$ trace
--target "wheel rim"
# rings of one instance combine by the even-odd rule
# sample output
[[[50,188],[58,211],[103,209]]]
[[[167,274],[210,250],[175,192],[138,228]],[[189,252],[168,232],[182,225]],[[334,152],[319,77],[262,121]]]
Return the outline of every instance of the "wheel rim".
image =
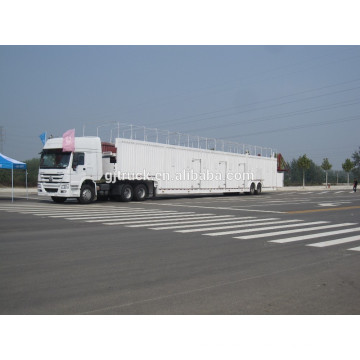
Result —
[[[144,198],[146,193],[145,194],[145,189],[141,188],[137,190],[137,197],[140,198]]]
[[[87,201],[91,200],[92,194],[90,190],[89,189],[85,189],[82,193],[82,196],[83,200]]]
[[[130,188],[126,188],[124,191],[123,196],[124,194],[124,198],[129,199],[131,196],[131,190]]]

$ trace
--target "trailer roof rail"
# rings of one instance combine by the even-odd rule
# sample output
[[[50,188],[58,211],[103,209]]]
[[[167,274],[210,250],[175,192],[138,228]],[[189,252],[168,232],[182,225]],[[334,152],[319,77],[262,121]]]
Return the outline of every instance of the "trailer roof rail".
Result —
[[[103,138],[102,140],[112,143],[116,137],[165,144],[180,146],[226,152],[230,153],[247,154],[253,156],[276,157],[276,152],[274,149],[265,147],[246,144],[213,138],[202,137],[194,135],[177,132],[173,132],[156,128],[150,128],[142,126],[117,122],[110,122],[98,125],[96,129],[98,137]],[[109,132],[110,132],[105,139],[104,132]]]

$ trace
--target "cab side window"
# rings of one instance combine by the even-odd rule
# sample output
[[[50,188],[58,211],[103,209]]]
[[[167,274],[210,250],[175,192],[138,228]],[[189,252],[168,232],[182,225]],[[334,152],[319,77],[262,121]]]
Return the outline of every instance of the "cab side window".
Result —
[[[79,165],[84,165],[85,163],[85,154],[82,152],[75,152],[73,156],[73,167],[75,167]]]

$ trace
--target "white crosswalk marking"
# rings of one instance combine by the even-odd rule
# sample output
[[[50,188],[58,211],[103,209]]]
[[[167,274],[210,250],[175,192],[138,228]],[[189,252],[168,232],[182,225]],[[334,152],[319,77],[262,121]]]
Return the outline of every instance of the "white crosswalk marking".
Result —
[[[250,239],[268,237],[283,235],[294,233],[305,232],[321,230],[332,228],[341,227],[352,225],[355,225],[352,223],[345,223],[343,224],[337,224],[322,226],[311,227],[307,228],[308,227],[298,229],[286,230],[284,231],[270,232],[262,234],[246,235],[238,237],[234,238],[241,239]],[[319,222],[302,223],[302,226],[309,226],[317,224],[329,223],[326,221],[317,221]]]
[[[76,215],[69,214],[65,215],[51,215],[48,217],[55,218],[65,218],[69,220],[77,220],[96,219],[113,217],[126,218],[135,218],[140,217],[155,216],[163,216],[182,215],[194,214],[194,212],[177,212],[175,211],[173,212],[164,213],[160,212],[155,212],[137,213],[133,213],[129,214],[129,213],[116,214],[112,215],[101,215],[97,214],[93,215],[82,215],[84,214]]]
[[[151,220],[147,220],[150,218],[145,218],[147,219],[133,221],[130,219],[128,219],[132,221],[125,221],[107,222],[103,222],[104,225],[138,225],[136,226],[131,226],[134,227],[145,227],[143,226],[149,227],[149,223],[151,226],[152,224],[156,225],[156,223],[159,223],[165,221],[164,219],[159,219],[159,217],[157,221],[156,219]],[[202,219],[203,217],[194,214],[193,217],[177,217],[169,219],[170,220],[175,220],[178,222],[183,220]],[[217,216],[215,215],[210,215],[215,218]]]
[[[245,228],[251,226],[256,226],[267,225],[277,223],[283,223],[280,221],[273,221],[277,219],[270,219],[272,218],[264,220],[264,219],[253,220],[251,221],[238,221],[237,224],[231,225],[223,224],[220,226],[212,226],[212,224],[206,224],[206,225],[211,227],[205,227],[207,228],[202,227],[193,229],[177,230],[174,231],[176,232],[185,233],[200,232],[216,230],[228,229],[235,228]]]
[[[360,241],[360,226],[356,223],[335,223],[328,221],[306,221],[299,219],[281,220],[277,217],[260,218],[255,216],[218,215],[211,213],[196,213],[196,207],[208,209],[215,209],[226,210],[227,208],[195,206],[189,206],[190,211],[160,210],[151,206],[133,207],[128,204],[123,206],[101,205],[93,205],[85,206],[74,203],[65,204],[41,203],[0,205],[0,209],[6,212],[79,222],[113,226],[123,226],[129,228],[144,228],[152,230],[167,230],[185,234],[192,233],[198,233],[209,236],[230,236],[234,239],[253,240],[272,237],[274,239],[267,242],[282,244],[305,240],[318,239],[333,235],[333,239],[306,245],[307,246],[320,248]],[[268,202],[274,205],[288,203],[288,201],[274,199]],[[241,207],[235,204],[236,198],[224,200],[235,202],[231,210]],[[360,252],[360,245],[347,250]],[[341,235],[351,233],[355,236],[345,237]],[[258,204],[257,198],[253,198],[253,203]],[[342,190],[334,193],[343,193],[348,191]],[[316,194],[328,193],[328,191],[318,193],[310,192]],[[299,203],[306,200],[297,200]],[[294,233],[292,237],[286,236]],[[193,237],[195,242],[197,237]]]
[[[175,211],[170,211],[165,213],[161,212],[138,211],[126,212],[121,212],[113,211],[106,215],[102,212],[88,212],[85,214],[82,212],[70,212],[60,213],[56,212],[40,213],[29,213],[38,216],[47,216],[53,218],[77,218],[82,219],[80,218],[86,219],[84,218],[106,217],[115,215],[120,216],[128,216],[145,215],[149,214],[153,215],[157,214],[161,214],[168,215],[166,214],[178,213]],[[183,214],[189,214],[194,212],[180,212]]]
[[[336,245],[360,240],[360,235],[356,235],[358,236],[355,236],[344,238],[326,241],[318,243],[310,244],[306,245],[308,246],[317,247],[324,247]],[[359,227],[358,229],[360,229]]]
[[[151,214],[146,215],[130,216],[118,217],[119,221],[136,219],[135,223],[136,222],[137,222],[150,219],[161,221],[168,218],[174,220],[174,218],[177,218],[178,220],[196,217],[199,217],[199,214],[181,214],[167,215],[165,216],[161,215],[151,216]],[[85,220],[88,222],[92,220],[89,218],[84,219],[80,218],[65,218],[68,220]],[[117,221],[117,218],[114,218],[111,220],[112,222]],[[206,215],[212,215],[210,214],[203,214]],[[106,219],[103,220],[106,221]]]
[[[335,235],[347,233],[351,232],[360,231],[360,227],[356,227],[354,228],[346,229],[328,232],[311,234],[302,236],[289,238],[285,239],[282,239],[272,240],[268,242],[281,243],[285,243],[299,241],[312,239],[322,237]]]
[[[202,226],[225,225],[237,223],[247,223],[260,222],[264,220],[262,219],[258,219],[252,220],[252,218],[236,218],[224,219],[221,221],[219,220],[222,220],[217,218],[219,217],[215,217],[214,219],[201,222],[202,221],[196,221],[197,224],[191,224],[189,225],[183,222],[182,221],[182,225],[168,226],[157,227],[151,228],[149,229],[156,230],[165,230],[172,229],[189,228]],[[211,222],[211,224],[203,224],[201,223],[206,223],[204,222]],[[274,218],[271,220],[279,220],[278,218]],[[270,220],[272,219],[268,219],[266,220]]]
[[[110,217],[107,219],[83,219],[87,222],[91,223],[112,222],[117,221],[115,222],[120,222],[125,221],[124,224],[128,224],[128,220],[135,219],[135,223],[140,222],[138,221],[142,219],[141,218],[139,219],[133,216],[126,218],[128,217],[125,218],[121,216],[113,216],[115,217]],[[214,221],[212,220],[207,220],[207,219],[211,219],[215,217],[217,215],[202,214],[198,214],[194,213],[193,215],[194,217],[189,217],[189,219],[194,219],[196,216],[196,218],[200,219],[197,221],[201,222],[201,220],[205,219],[204,221]],[[156,222],[156,224],[159,220],[160,222],[164,222],[164,224],[168,224],[168,222],[172,222],[176,220],[176,217],[172,218],[165,218],[165,220],[163,216],[158,216]],[[233,215],[222,215],[224,216],[220,216],[220,218],[225,218],[224,221],[228,219],[227,218],[231,219],[235,216]],[[179,215],[179,214],[169,214],[172,215]],[[175,222],[176,225],[180,222]],[[182,215],[180,214],[180,218]],[[144,219],[146,218],[148,217],[144,217]]]
[[[248,225],[249,224],[245,224],[234,226],[211,228],[186,230],[179,230],[176,232],[188,233],[186,232],[205,231],[209,231],[221,229],[234,228],[246,228],[251,227],[250,229],[240,230],[236,230],[223,232],[207,233],[202,235],[215,236],[226,235],[247,232],[251,232],[271,229],[276,228],[288,227],[295,226],[301,226],[301,224],[289,225],[288,224],[289,223],[300,222],[304,220],[287,220],[285,221],[276,221],[266,222]],[[267,225],[272,225],[274,224],[285,224],[287,225],[279,225],[267,227],[261,227],[257,228],[258,226]]]
[[[28,213],[39,214],[39,215],[52,213],[53,214],[84,214],[84,211],[85,210],[62,210],[43,209],[39,210],[21,210],[16,212],[24,213]],[[148,209],[130,210],[116,210],[110,209],[112,210],[107,211],[107,213],[136,213],[149,212],[149,210]],[[98,211],[100,210],[87,210],[85,213],[88,214],[99,214],[104,213],[104,210]],[[175,212],[173,211],[168,210],[166,211],[161,211],[165,213],[168,212]]]
[[[209,215],[194,214],[194,216],[185,218],[180,215],[179,217],[174,217],[166,219],[161,218],[155,219],[151,221],[144,221],[141,219],[132,220],[131,218],[127,220],[121,220],[117,221],[116,219],[109,219],[109,221],[102,221],[103,224],[108,225],[129,225],[129,227],[137,227],[150,226],[152,224],[156,225],[161,224],[165,222],[165,224],[179,224],[179,220],[183,220],[182,222],[193,222],[193,220],[198,221],[217,218],[217,215]],[[231,215],[225,215],[219,217],[224,219],[231,218]],[[98,222],[100,221],[94,220],[87,220],[86,222]],[[150,225],[148,224],[144,225],[142,224],[150,222],[152,223]],[[150,218],[144,218],[146,220]]]

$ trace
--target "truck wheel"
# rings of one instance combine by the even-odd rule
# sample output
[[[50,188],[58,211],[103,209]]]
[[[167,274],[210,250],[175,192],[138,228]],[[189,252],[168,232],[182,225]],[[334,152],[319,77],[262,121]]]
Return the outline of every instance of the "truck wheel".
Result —
[[[132,200],[133,196],[133,189],[131,185],[127,184],[123,185],[123,186],[121,190],[120,199],[120,200],[124,202],[128,202]]]
[[[65,197],[58,197],[53,196],[51,197],[52,199],[55,203],[63,203],[68,199]]]
[[[262,190],[261,184],[259,182],[257,185],[257,188],[255,192],[256,195],[260,195]]]
[[[139,184],[135,187],[134,192],[134,200],[137,201],[144,201],[146,199],[147,193],[147,187],[143,184]]]
[[[252,183],[250,189],[250,195],[254,195],[255,193],[255,185],[256,184]]]
[[[94,200],[95,196],[95,194],[94,187],[86,184],[82,186],[80,192],[80,197],[78,198],[78,202],[82,204],[86,204],[90,203]]]

